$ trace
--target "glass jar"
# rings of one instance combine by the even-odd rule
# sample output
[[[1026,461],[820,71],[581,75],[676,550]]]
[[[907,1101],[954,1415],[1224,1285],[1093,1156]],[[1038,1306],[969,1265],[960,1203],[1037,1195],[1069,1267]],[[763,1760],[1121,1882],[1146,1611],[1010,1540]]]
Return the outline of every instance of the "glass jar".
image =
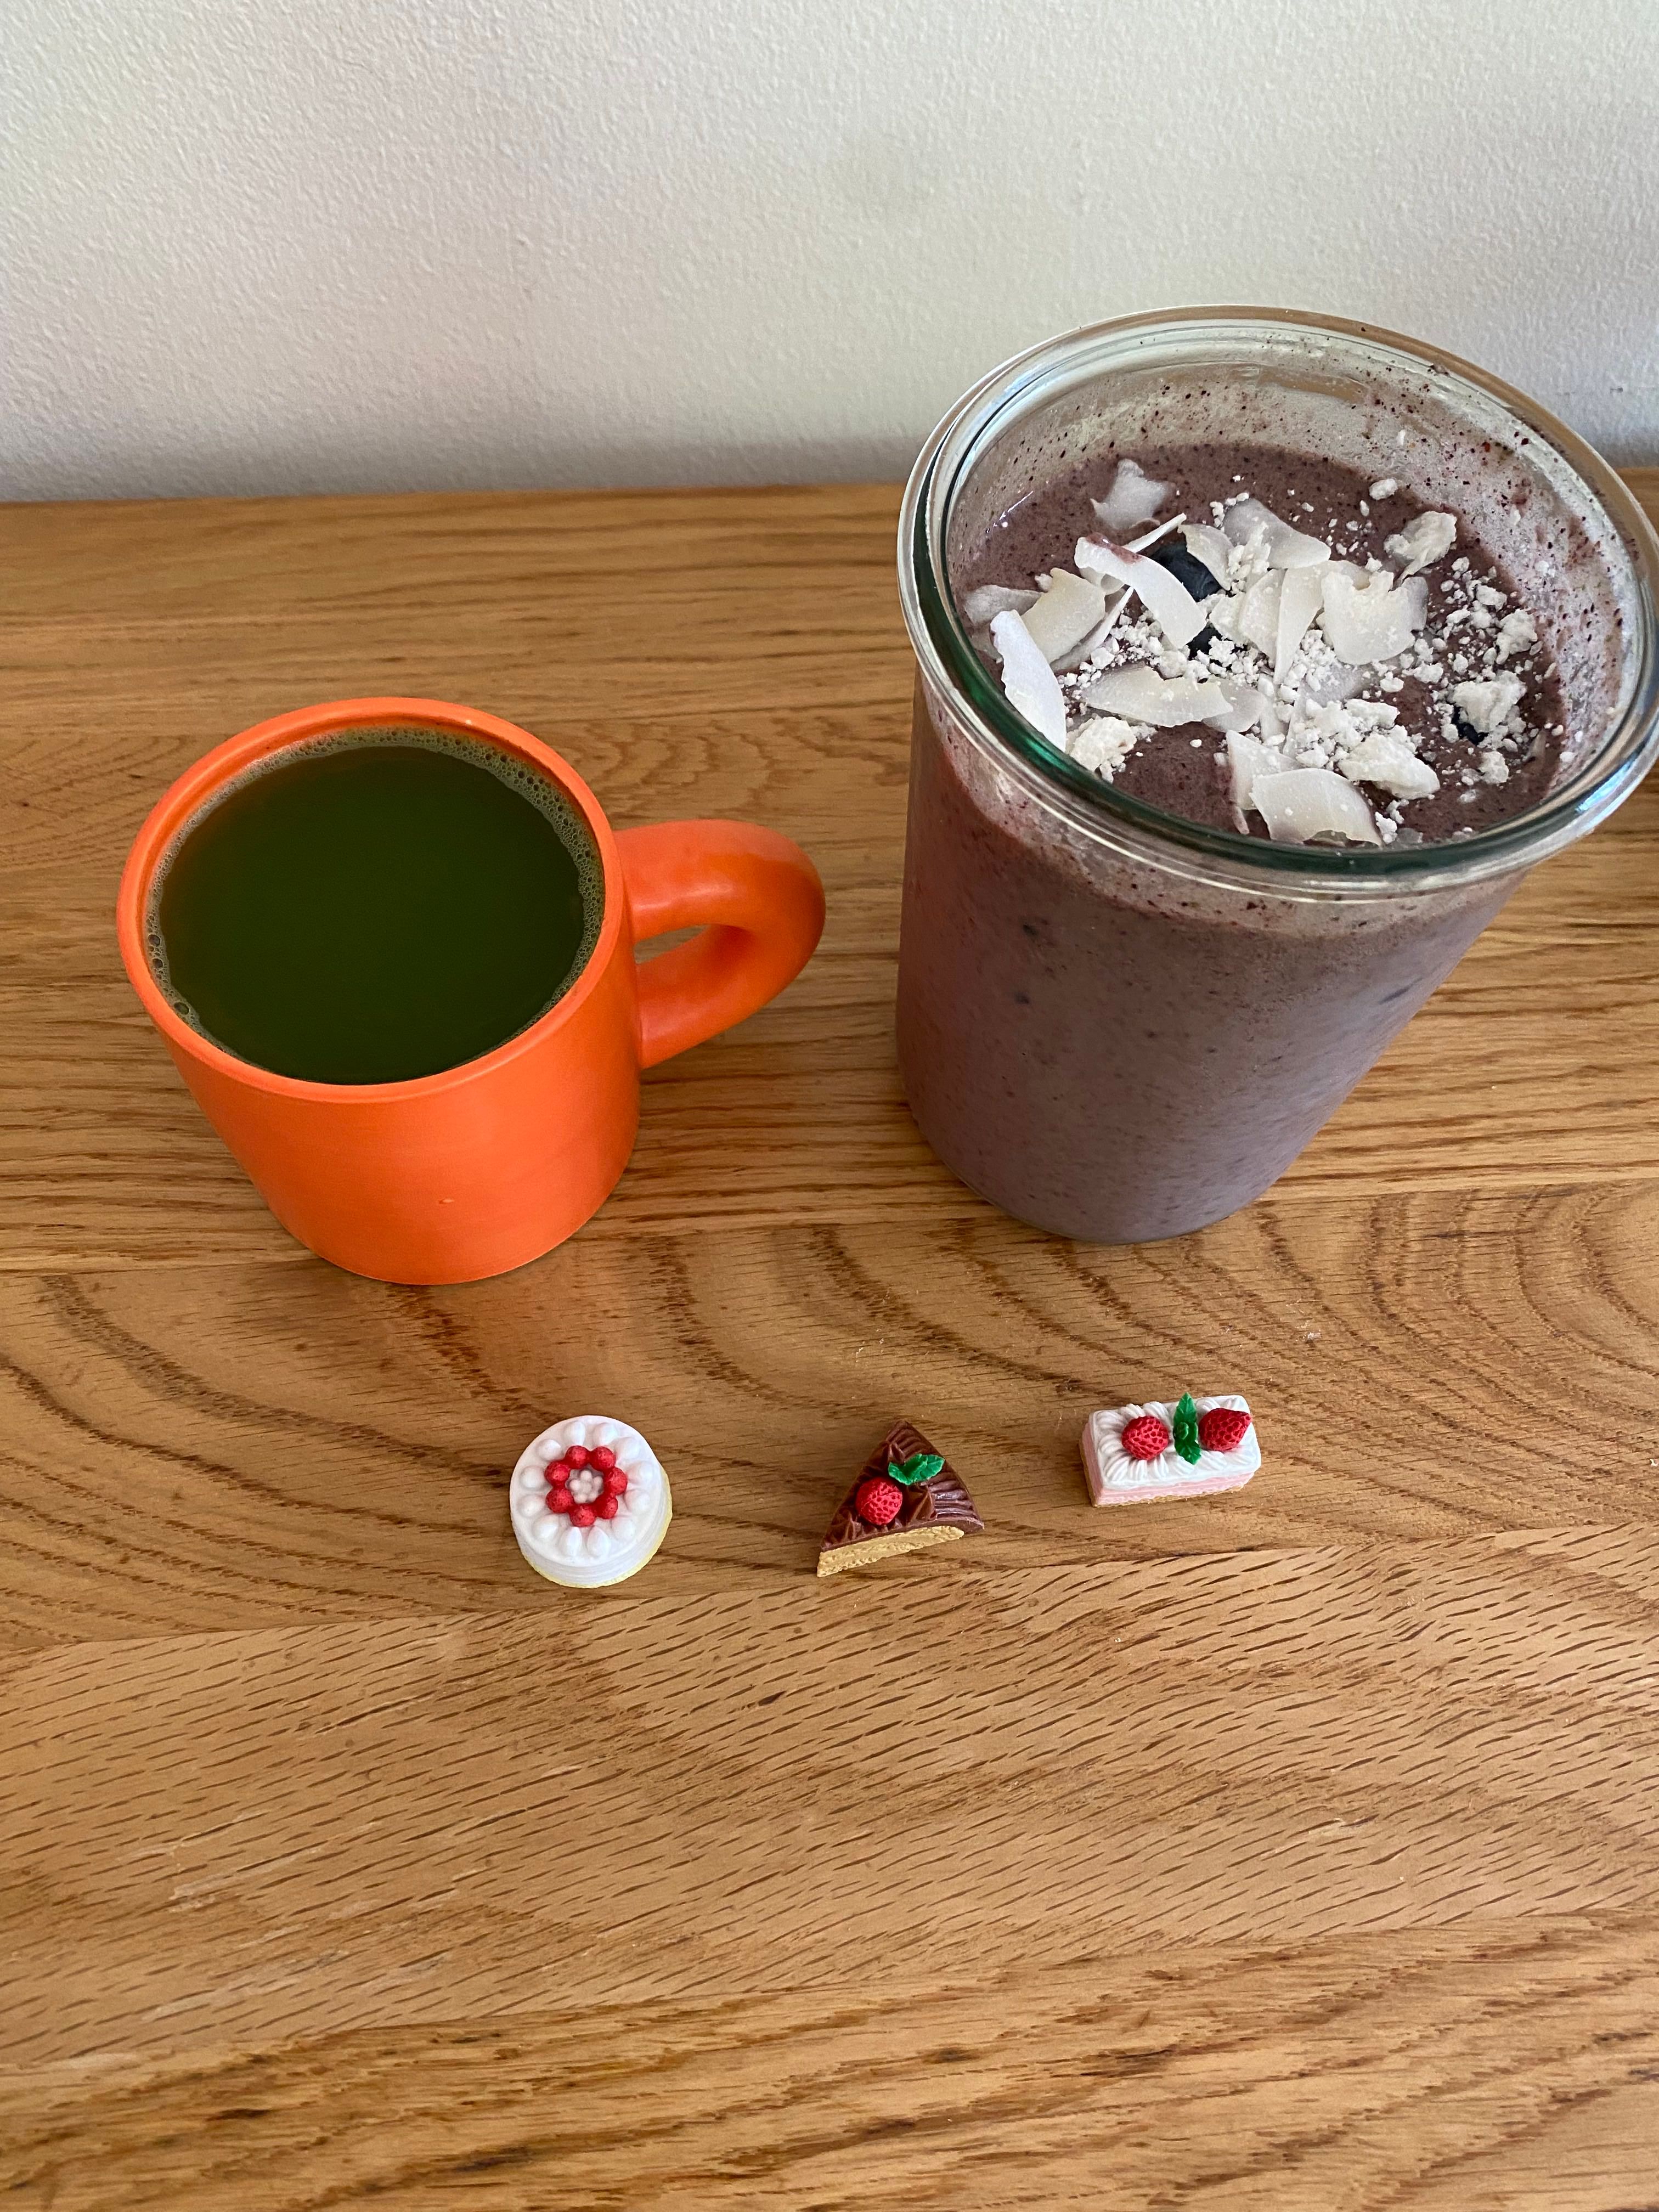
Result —
[[[899,542],[900,593],[918,665],[897,1011],[901,1069],[916,1121],[939,1157],[971,1187],[1025,1222],[1081,1239],[1126,1243],[1176,1235],[1218,1219],[1261,1194],[1283,1171],[1534,865],[1593,829],[1633,790],[1659,750],[1659,544],[1627,488],[1593,451],[1533,403],[1477,369],[1406,337],[1287,312],[1197,309],[1106,323],[1043,344],[990,374],[951,410],[922,450],[903,500]],[[1310,453],[1374,477],[1391,475],[1426,505],[1452,506],[1517,583],[1555,665],[1566,710],[1561,764],[1550,790],[1528,811],[1453,842],[1349,849],[1270,842],[1176,818],[1084,770],[1018,715],[975,650],[956,604],[953,579],[1000,514],[1091,453],[1133,453],[1179,440]]]

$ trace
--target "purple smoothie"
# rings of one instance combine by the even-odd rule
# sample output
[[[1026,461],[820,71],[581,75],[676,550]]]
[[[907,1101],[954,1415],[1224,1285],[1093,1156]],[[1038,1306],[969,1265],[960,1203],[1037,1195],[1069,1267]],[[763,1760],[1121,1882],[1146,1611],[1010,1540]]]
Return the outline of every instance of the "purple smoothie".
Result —
[[[901,1066],[910,1108],[933,1148],[965,1182],[1009,1212],[1041,1228],[1091,1241],[1127,1243],[1174,1235],[1222,1218],[1256,1196],[1288,1166],[1392,1036],[1433,991],[1508,896],[1513,881],[1431,910],[1359,915],[1335,931],[1261,904],[1226,919],[1148,873],[1105,890],[1063,841],[1047,839],[991,801],[919,699],[914,726],[897,1023]]]
[[[1397,391],[1357,391],[1350,375],[1275,389],[1255,376],[1154,386],[1126,375],[1127,399],[1072,391],[1002,435],[938,512],[937,571],[957,605],[978,584],[1017,585],[1069,558],[1122,453],[1176,485],[1173,504],[1194,509],[1240,489],[1316,532],[1363,566],[1392,535],[1429,508],[1455,514],[1467,605],[1475,585],[1539,617],[1525,705],[1509,726],[1504,781],[1469,778],[1470,732],[1446,733],[1446,694],[1406,675],[1387,693],[1442,789],[1407,802],[1369,791],[1401,849],[1378,854],[1269,844],[1236,812],[1214,729],[1196,724],[1142,734],[1100,802],[1076,764],[991,733],[913,592],[906,608],[922,665],[915,715],[897,1012],[901,1071],[917,1123],[944,1162],[984,1197],[1038,1228],[1091,1241],[1128,1243],[1181,1234],[1228,1215],[1273,1182],[1514,891],[1534,854],[1503,838],[1606,733],[1625,649],[1602,546],[1524,453],[1500,449],[1471,402],[1472,429],[1413,362],[1405,363]],[[907,524],[929,491],[925,454],[907,505]],[[1359,497],[1386,476],[1400,485],[1362,515]],[[981,690],[999,664],[977,631]],[[1116,793],[1161,811],[1126,815]]]

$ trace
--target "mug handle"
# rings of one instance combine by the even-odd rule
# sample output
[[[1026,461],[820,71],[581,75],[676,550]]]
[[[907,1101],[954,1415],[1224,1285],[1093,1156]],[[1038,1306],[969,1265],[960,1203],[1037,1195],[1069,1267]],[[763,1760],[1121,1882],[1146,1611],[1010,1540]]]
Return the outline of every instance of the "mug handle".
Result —
[[[805,967],[821,936],[824,915],[823,890],[815,866],[798,846],[781,835],[746,823],[712,819],[675,822],[622,831],[617,838],[635,942],[686,926],[699,927],[696,937],[638,964],[636,974],[641,1066],[647,1069],[732,1027],[768,1003]]]

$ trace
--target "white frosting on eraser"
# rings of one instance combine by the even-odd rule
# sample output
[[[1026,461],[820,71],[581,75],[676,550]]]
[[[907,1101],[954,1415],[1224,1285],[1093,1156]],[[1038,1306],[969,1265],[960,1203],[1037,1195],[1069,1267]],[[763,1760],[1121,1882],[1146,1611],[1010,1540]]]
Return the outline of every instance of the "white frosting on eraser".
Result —
[[[629,1426],[604,1415],[572,1417],[544,1430],[522,1453],[510,1481],[509,1501],[514,1533],[527,1564],[550,1580],[573,1587],[601,1587],[623,1581],[647,1563],[662,1541],[672,1514],[667,1475],[643,1437]],[[566,1474],[563,1486],[590,1525],[580,1526],[570,1513],[550,1508],[549,1467],[563,1462],[574,1446],[588,1454],[606,1453],[627,1482],[611,1516],[603,1516],[610,1468],[586,1467]]]
[[[1091,1502],[1102,1505],[1206,1495],[1236,1488],[1248,1482],[1261,1466],[1261,1454],[1254,1420],[1231,1450],[1200,1449],[1196,1462],[1185,1460],[1175,1449],[1176,1404],[1152,1401],[1092,1413],[1082,1437],[1082,1451]],[[1124,1449],[1123,1435],[1133,1423],[1148,1419],[1162,1425],[1171,1437],[1167,1448],[1154,1457],[1139,1458]],[[1206,1413],[1224,1409],[1250,1415],[1247,1401],[1241,1396],[1228,1395],[1193,1400],[1200,1425]]]

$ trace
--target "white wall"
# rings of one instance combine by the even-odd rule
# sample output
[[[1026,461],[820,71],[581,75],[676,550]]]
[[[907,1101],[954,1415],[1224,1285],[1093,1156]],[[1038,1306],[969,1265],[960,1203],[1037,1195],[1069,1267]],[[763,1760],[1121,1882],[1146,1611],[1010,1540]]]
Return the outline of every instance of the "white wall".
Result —
[[[994,361],[1060,327],[1122,311],[1210,299],[1317,306],[1426,335],[1527,386],[1620,460],[1659,458],[1659,0],[7,0],[4,39],[15,119],[2,154],[6,289],[0,488],[19,497],[769,478],[897,473],[956,392]]]

